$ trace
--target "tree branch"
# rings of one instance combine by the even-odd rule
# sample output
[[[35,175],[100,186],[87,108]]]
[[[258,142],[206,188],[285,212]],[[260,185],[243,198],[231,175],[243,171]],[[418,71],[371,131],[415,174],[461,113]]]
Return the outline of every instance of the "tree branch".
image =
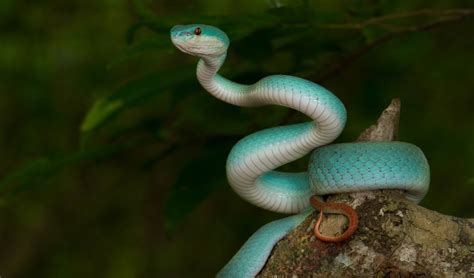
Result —
[[[474,16],[474,10],[446,10],[444,14],[446,17],[427,23],[420,25],[396,28],[394,30],[383,35],[369,43],[357,49],[339,62],[335,64],[326,71],[317,76],[310,76],[309,78],[316,80],[316,82],[323,82],[335,76],[343,69],[374,48],[395,38],[407,34],[411,33],[431,30],[448,24],[461,21]],[[405,18],[409,16],[430,15],[436,14],[435,11],[425,10],[403,14],[393,14],[371,19],[361,23],[339,25],[340,27],[345,26],[354,26],[345,28],[350,28],[360,30],[370,25],[388,20],[392,20],[396,18]],[[437,14],[443,14],[440,10]]]
[[[427,277],[471,277],[474,273],[474,219],[464,219],[440,214],[421,207],[406,200],[402,192],[395,190],[360,192],[329,196],[330,202],[344,202],[352,206],[359,215],[359,228],[349,241],[338,243],[327,243],[317,240],[313,233],[317,212],[310,216],[285,238],[277,244],[259,277],[348,277],[412,277],[416,276]],[[358,140],[394,140],[397,136],[400,102],[396,98],[382,114],[377,123],[363,132]],[[320,231],[324,234],[334,234],[341,233],[347,224],[346,218],[339,215],[331,215],[321,224]]]
[[[438,16],[458,17],[473,16],[474,10],[470,9],[460,9],[438,10],[427,9],[425,10],[412,11],[406,12],[389,14],[377,17],[370,18],[364,21],[356,23],[329,24],[317,24],[316,26],[321,28],[332,29],[346,29],[361,30],[367,27],[372,25],[387,24],[387,21],[391,21],[396,20],[405,19],[423,16],[423,17]]]

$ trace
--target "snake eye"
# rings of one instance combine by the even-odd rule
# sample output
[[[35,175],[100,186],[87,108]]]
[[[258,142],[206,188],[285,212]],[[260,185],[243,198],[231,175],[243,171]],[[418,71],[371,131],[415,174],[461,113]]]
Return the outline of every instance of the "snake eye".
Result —
[[[196,35],[200,35],[202,31],[200,27],[196,27],[198,28],[195,28],[194,33]]]

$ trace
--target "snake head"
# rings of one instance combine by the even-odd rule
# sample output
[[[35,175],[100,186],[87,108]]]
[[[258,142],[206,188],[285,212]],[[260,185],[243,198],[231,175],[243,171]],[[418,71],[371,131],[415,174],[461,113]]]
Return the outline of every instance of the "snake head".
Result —
[[[174,45],[180,50],[185,53],[203,58],[220,56],[225,54],[229,45],[229,39],[223,31],[213,26],[201,24],[191,24],[189,25],[177,25],[172,28],[170,32],[171,34],[171,39]]]

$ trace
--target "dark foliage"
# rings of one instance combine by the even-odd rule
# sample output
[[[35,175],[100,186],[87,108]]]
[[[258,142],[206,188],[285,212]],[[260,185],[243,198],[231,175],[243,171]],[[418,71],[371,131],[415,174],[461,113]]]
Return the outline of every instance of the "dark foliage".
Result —
[[[359,132],[372,123],[392,98],[398,97],[402,100],[401,140],[414,143],[423,149],[432,167],[431,190],[421,205],[448,214],[473,217],[474,175],[474,78],[473,48],[474,11],[471,1],[409,1],[214,1],[108,1],[84,3],[80,1],[38,1],[33,4],[4,0],[0,6],[2,41],[0,45],[0,118],[2,159],[0,163],[0,277],[171,277],[192,275],[208,277],[216,271],[257,227],[279,216],[265,212],[241,201],[228,187],[224,167],[227,154],[236,141],[252,132],[276,125],[305,121],[305,116],[280,107],[239,108],[215,100],[200,87],[194,75],[196,60],[175,50],[169,39],[169,28],[176,24],[199,22],[215,25],[226,31],[231,39],[228,58],[221,72],[224,76],[242,83],[252,83],[265,76],[276,73],[296,75],[321,83],[341,98],[348,110],[348,126],[338,141],[353,141]],[[284,166],[288,171],[305,170],[306,160]]]

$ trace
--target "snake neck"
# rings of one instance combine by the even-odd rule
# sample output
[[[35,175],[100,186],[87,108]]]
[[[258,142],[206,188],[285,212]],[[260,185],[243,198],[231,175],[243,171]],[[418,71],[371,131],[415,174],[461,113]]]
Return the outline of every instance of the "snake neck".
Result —
[[[242,197],[253,204],[272,211],[291,213],[300,211],[309,206],[309,198],[312,194],[307,173],[288,173],[273,171],[279,167],[300,158],[307,154],[315,148],[329,143],[337,137],[344,127],[346,114],[344,106],[337,97],[324,88],[312,82],[297,77],[281,75],[268,76],[252,85],[242,85],[229,80],[217,74],[225,59],[226,54],[216,57],[202,57],[197,66],[197,77],[201,85],[213,96],[223,101],[234,105],[250,107],[261,106],[271,104],[292,108],[309,116],[313,121],[299,124],[277,127],[259,131],[244,138],[236,144],[229,155],[226,168],[229,182],[233,189]]]
[[[226,53],[216,57],[204,57],[199,60],[196,73],[197,74],[197,78],[202,87],[215,97],[225,102],[238,106],[249,107],[256,106],[255,102],[248,98],[249,85],[240,84],[227,79],[218,74],[217,73],[223,64],[226,58]]]

